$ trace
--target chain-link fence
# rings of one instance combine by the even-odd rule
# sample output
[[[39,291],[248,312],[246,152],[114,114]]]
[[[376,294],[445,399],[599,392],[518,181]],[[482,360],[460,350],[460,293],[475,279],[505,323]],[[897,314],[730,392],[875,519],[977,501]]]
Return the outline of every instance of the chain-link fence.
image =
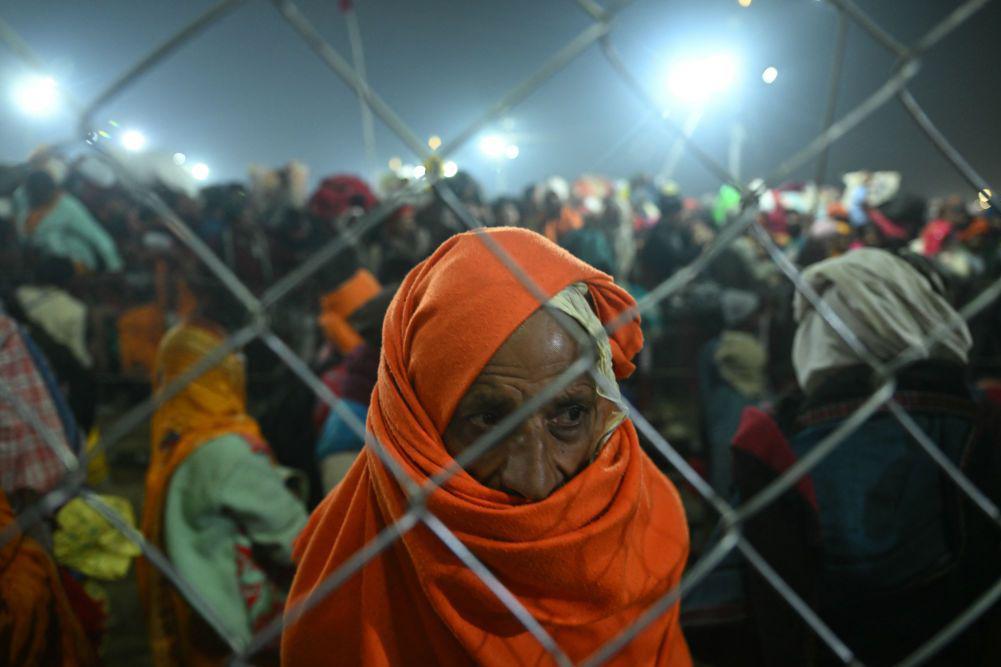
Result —
[[[419,188],[431,186],[469,230],[480,226],[433,168],[589,49],[599,48],[610,66],[644,104],[657,111],[655,100],[618,55],[613,44],[615,17],[629,2],[580,0],[576,3],[593,21],[530,75],[432,154],[396,113],[290,0],[272,0],[279,17],[290,25],[328,67],[428,167],[426,178],[389,198],[350,229],[256,297],[155,192],[136,180],[116,156],[89,139],[95,113],[215,22],[240,9],[244,0],[222,0],[128,69],[91,102],[73,105],[79,115],[78,136],[114,170],[131,195],[154,211],[174,235],[225,285],[246,311],[245,323],[217,348],[156,395],[129,410],[107,429],[96,448],[75,460],[36,416],[7,391],[0,393],[59,454],[66,470],[61,483],[20,515],[0,537],[0,545],[47,516],[72,497],[80,497],[136,542],[149,562],[166,576],[194,609],[229,643],[235,665],[247,662],[297,620],[410,530],[422,524],[485,584],[560,666],[572,663],[562,649],[510,591],[440,519],[428,511],[426,500],[454,473],[492,447],[584,370],[593,369],[591,357],[583,356],[544,391],[505,418],[437,477],[424,481],[410,479],[401,466],[284,341],[273,332],[270,319],[274,307],[383,220]],[[188,383],[255,338],[264,342],[295,374],[361,435],[409,496],[410,509],[328,577],[324,583],[245,644],[227,635],[217,614],[193,586],[179,575],[163,552],[126,524],[84,484],[89,459],[113,446]],[[668,591],[632,624],[583,662],[592,667],[607,661],[708,575],[731,552],[738,551],[843,664],[860,664],[853,652],[742,535],[742,527],[780,497],[832,453],[879,409],[891,414],[956,487],[995,524],[1001,524],[1001,512],[937,446],[895,398],[896,374],[958,323],[943,321],[925,342],[888,363],[879,362],[848,325],[820,297],[762,227],[755,214],[759,196],[801,166],[825,155],[828,148],[885,105],[900,102],[926,136],[991,208],[998,212],[1001,203],[974,169],[936,127],[907,87],[920,71],[925,52],[987,5],[988,0],[965,1],[912,45],[903,44],[850,0],[829,0],[840,14],[841,31],[852,22],[898,59],[886,81],[853,109],[834,121],[830,104],[823,131],[804,147],[777,165],[755,190],[738,181],[669,119],[656,114],[706,169],[742,194],[740,210],[701,255],[639,300],[638,311],[647,311],[684,288],[739,236],[753,234],[789,281],[882,381],[882,385],[832,433],[756,495],[735,507],[719,496],[637,409],[630,407],[635,426],[721,517],[719,539],[689,568],[679,586]],[[927,661],[1001,598],[1001,579],[900,664],[917,665]],[[542,305],[547,299],[529,277],[487,234],[479,237]],[[30,66],[42,71],[41,61],[1,18],[0,39]],[[966,305],[960,313],[966,321],[993,303],[1001,292],[999,279]],[[611,333],[636,313],[627,313],[605,327]],[[832,91],[841,73],[837,67],[832,73]],[[840,38],[836,47],[843,52],[845,40]]]

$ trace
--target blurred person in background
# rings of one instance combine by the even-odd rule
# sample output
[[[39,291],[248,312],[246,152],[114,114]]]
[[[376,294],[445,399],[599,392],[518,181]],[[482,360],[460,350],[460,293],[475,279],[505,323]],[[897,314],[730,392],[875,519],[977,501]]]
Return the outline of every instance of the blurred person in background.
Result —
[[[538,230],[551,241],[559,244],[564,236],[573,231],[581,229],[584,225],[584,220],[580,213],[570,205],[570,187],[565,179],[553,176],[535,185],[532,196],[534,207],[537,213],[532,228]]]
[[[48,254],[69,259],[74,263],[78,271],[93,273],[120,271],[123,267],[115,242],[78,200],[70,194],[61,190],[53,176],[45,170],[36,170],[27,175],[23,187],[16,192],[14,198],[16,227],[19,235],[33,246]]]
[[[430,201],[415,214],[415,221],[418,227],[427,230],[430,240],[427,250],[419,259],[423,259],[446,240],[457,234],[468,230],[471,225],[492,226],[492,210],[487,204],[480,185],[468,172],[460,171],[453,176],[441,179],[432,190]],[[447,193],[451,193],[471,216],[474,222],[464,221],[446,202]]]
[[[55,342],[66,348],[81,366],[88,369],[93,365],[87,338],[87,306],[68,291],[73,275],[73,265],[68,259],[52,256],[35,258],[32,280],[16,289],[17,299],[27,318],[46,333]]]
[[[719,298],[724,322],[724,330],[704,345],[699,353],[699,392],[702,405],[702,426],[707,448],[708,480],[720,497],[730,497],[732,484],[730,444],[738,426],[744,408],[759,402],[764,398],[767,388],[766,371],[767,353],[759,338],[758,329],[760,298],[752,292],[732,288],[724,290]]]
[[[39,541],[16,526],[16,517],[4,491],[0,489],[0,533],[13,532],[0,548],[0,662],[10,667],[35,667],[46,665],[65,667],[84,667],[100,664],[95,651],[72,609],[59,574],[49,552]]]
[[[364,428],[371,395],[376,382],[380,352],[383,319],[397,287],[393,285],[385,288],[350,315],[347,323],[362,337],[362,342],[349,352],[339,364],[323,375],[323,379],[332,392],[341,399],[343,407],[350,411]],[[364,439],[341,413],[333,409],[324,401],[318,399],[315,420],[318,424],[320,433],[316,443],[316,455],[325,494],[333,489],[345,475],[365,443]]]
[[[660,215],[657,222],[645,229],[641,237],[641,246],[636,258],[636,270],[637,282],[646,289],[654,288],[697,257],[700,251],[690,228],[684,221],[683,201],[679,195],[671,193],[661,193],[657,205]]]
[[[15,516],[25,512],[59,484],[78,452],[78,440],[68,410],[60,410],[58,389],[47,381],[44,360],[14,319],[0,309],[0,533],[10,540],[0,546],[0,660],[6,665],[30,666],[48,664],[70,666],[96,664],[96,648],[87,637],[70,597],[84,603],[90,599],[72,578],[62,576],[53,559],[51,525],[45,518],[24,529],[15,526]]]
[[[55,487],[79,451],[80,441],[72,415],[64,405],[44,358],[16,320],[0,308],[0,416],[0,483],[15,511],[19,511]]]
[[[455,195],[466,207],[476,220],[486,225],[491,225],[491,209],[487,203],[480,183],[467,171],[459,170],[454,176],[443,179],[443,183],[448,186]]]
[[[253,293],[260,293],[273,280],[274,274],[272,268],[269,244],[251,208],[246,188],[240,183],[230,183],[207,187],[201,191],[203,205],[198,228],[200,234],[233,272]]]
[[[748,522],[744,534],[795,590],[818,609],[821,617],[866,665],[893,664],[905,657],[964,610],[1001,575],[997,554],[1001,541],[995,527],[924,452],[894,416],[881,408],[778,500]],[[886,364],[906,350],[916,348],[920,355],[898,373],[894,397],[935,445],[994,503],[1001,501],[1001,411],[972,395],[966,376],[971,337],[967,326],[942,295],[943,283],[888,252],[866,248],[812,265],[803,276],[878,360]],[[883,383],[799,292],[793,297],[797,328],[791,353],[802,394],[780,406],[773,415],[748,407],[734,439],[734,479],[741,500],[752,497],[841,426]],[[761,643],[783,658],[768,664],[805,664],[812,633],[758,575],[748,577],[748,590]],[[999,618],[996,608],[984,615],[929,664],[998,665]],[[925,339],[941,325],[951,325],[936,344],[924,345]]]
[[[427,229],[418,225],[413,207],[408,205],[399,208],[384,220],[377,230],[373,244],[378,252],[378,279],[382,284],[399,283],[414,266],[429,255],[432,250],[431,243],[431,236]]]
[[[995,302],[976,315],[969,323],[974,342],[971,358],[972,379],[976,388],[986,400],[1001,407],[1001,304]]]
[[[324,178],[311,196],[307,205],[310,213],[317,221],[343,230],[356,218],[378,205],[378,199],[366,181],[356,176],[348,174],[338,174]]]
[[[493,212],[493,226],[499,226],[518,227],[522,226],[524,216],[521,203],[518,199],[511,197],[500,197],[494,201],[492,206]]]
[[[94,375],[89,334],[89,309],[86,303],[72,294],[69,289],[74,273],[73,265],[68,259],[56,257],[42,257],[35,260],[31,279],[17,288],[13,298],[7,298],[7,308],[22,321],[51,366],[62,393],[66,398],[85,437],[94,423],[99,391]]]
[[[617,200],[614,182],[604,178],[588,175],[578,179],[573,185],[574,201],[579,202],[578,213],[582,215],[583,223],[580,228],[567,230],[560,235],[559,243],[577,257],[610,275],[621,278],[628,274],[634,251],[630,218],[625,209],[625,202]],[[624,234],[629,238],[626,244]]]
[[[291,546],[307,519],[303,504],[290,487],[296,486],[294,475],[274,463],[272,453],[255,420],[246,411],[246,373],[241,355],[232,353],[157,407],[151,426],[151,460],[146,477],[145,505],[142,516],[142,534],[164,551],[177,571],[215,611],[227,636],[245,645],[254,633],[280,614],[291,573]],[[155,665],[224,665],[229,656],[227,645],[156,568],[140,559],[137,570],[141,598],[146,612]],[[167,333],[157,352],[154,393],[160,392],[225,340],[228,306],[220,287],[200,290],[202,310]]]

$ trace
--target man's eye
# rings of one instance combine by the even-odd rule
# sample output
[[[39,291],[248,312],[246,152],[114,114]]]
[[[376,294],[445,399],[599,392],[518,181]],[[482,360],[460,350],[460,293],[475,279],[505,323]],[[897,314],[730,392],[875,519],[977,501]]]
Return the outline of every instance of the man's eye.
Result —
[[[477,413],[469,417],[469,421],[475,425],[481,428],[489,427],[495,425],[500,420],[500,416],[497,413],[488,411]]]
[[[579,425],[588,412],[586,407],[579,405],[570,405],[560,409],[554,420],[556,426],[562,428],[571,428]]]

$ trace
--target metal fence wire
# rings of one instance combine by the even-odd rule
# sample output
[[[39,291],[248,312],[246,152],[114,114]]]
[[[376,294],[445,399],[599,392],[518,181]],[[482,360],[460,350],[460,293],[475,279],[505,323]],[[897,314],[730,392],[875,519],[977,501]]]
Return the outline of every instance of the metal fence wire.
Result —
[[[432,186],[465,227],[475,230],[481,225],[433,168],[414,185],[395,194],[367,214],[347,234],[338,237],[256,297],[151,189],[132,178],[126,166],[96,143],[88,143],[136,200],[152,208],[163,222],[227,288],[245,309],[247,323],[162,391],[127,412],[108,428],[97,446],[78,459],[64,449],[30,408],[0,386],[0,395],[58,453],[66,471],[59,485],[17,516],[16,523],[0,534],[0,545],[47,516],[70,498],[80,497],[138,545],[146,557],[230,646],[233,664],[244,664],[380,553],[420,524],[427,528],[492,591],[559,666],[572,662],[521,603],[427,506],[425,500],[464,465],[486,452],[580,373],[588,370],[600,381],[589,357],[583,356],[545,390],[502,421],[459,457],[447,471],[421,484],[407,476],[396,460],[295,352],[271,330],[270,316],[275,306],[382,221],[419,188]],[[409,511],[335,570],[314,592],[245,643],[227,635],[215,611],[173,567],[162,551],[128,526],[84,484],[88,461],[120,440],[185,385],[255,338],[261,340],[322,400],[364,438],[410,497]],[[748,232],[758,239],[781,272],[845,342],[876,372],[883,384],[834,432],[756,495],[735,507],[719,496],[634,406],[629,406],[635,426],[721,517],[719,539],[689,568],[678,586],[668,591],[630,626],[581,663],[593,667],[604,663],[707,576],[729,553],[737,551],[801,618],[844,665],[861,664],[852,651],[794,591],[742,535],[742,526],[789,490],[880,409],[893,416],[940,469],[970,501],[1001,530],[1001,511],[951,462],[894,398],[897,372],[961,322],[942,322],[922,345],[905,351],[891,363],[879,363],[847,324],[820,298],[756,219],[758,197],[806,162],[825,158],[827,149],[877,110],[897,99],[931,142],[996,213],[1001,204],[975,170],[939,131],[908,89],[928,50],[985,6],[989,0],[965,1],[912,45],[902,43],[849,0],[828,0],[839,12],[842,33],[850,21],[897,58],[887,81],[836,121],[829,103],[822,133],[781,163],[754,189],[738,181],[670,119],[655,114],[709,172],[742,193],[740,210],[698,258],[638,300],[639,312],[650,310],[689,284],[733,241]],[[353,90],[371,114],[393,131],[423,163],[445,159],[589,49],[598,47],[611,67],[641,101],[657,112],[658,104],[618,55],[612,42],[616,15],[631,3],[627,0],[577,0],[576,5],[590,17],[591,23],[472,123],[458,131],[432,156],[418,137],[342,55],[323,38],[292,0],[272,0],[275,9],[343,83]],[[88,104],[73,103],[81,142],[90,136],[94,114],[203,31],[246,3],[242,0],[221,0],[130,68]],[[1001,579],[982,592],[978,599],[899,664],[910,666],[925,663],[1001,598]],[[1,17],[0,40],[28,65],[42,72],[41,60]],[[486,235],[478,236],[543,306],[547,299],[522,269]],[[1000,278],[965,306],[959,314],[966,321],[993,303],[1001,292]],[[605,327],[611,334],[634,313],[627,313]],[[830,89],[835,92],[842,68],[834,66]],[[846,40],[838,37],[835,63],[840,63]]]

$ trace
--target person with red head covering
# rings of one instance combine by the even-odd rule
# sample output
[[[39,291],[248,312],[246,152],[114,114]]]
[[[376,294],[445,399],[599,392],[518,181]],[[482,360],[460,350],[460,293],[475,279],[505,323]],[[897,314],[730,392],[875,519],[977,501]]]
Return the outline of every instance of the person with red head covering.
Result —
[[[574,663],[601,650],[679,583],[689,548],[688,529],[678,493],[642,450],[615,383],[629,375],[643,340],[633,299],[609,278],[533,231],[496,227],[453,236],[405,277],[386,314],[378,378],[368,414],[367,428],[418,485],[454,465],[454,458],[518,407],[537,395],[584,353],[577,342],[594,345],[596,381],[588,372],[573,380],[486,453],[449,478],[427,498],[427,506],[512,593]],[[293,551],[298,568],[287,605],[281,657],[284,665],[549,665],[555,661],[488,587],[423,524],[413,527],[324,598],[321,588],[327,578],[409,510],[407,493],[371,447],[367,445],[344,479],[315,511]],[[647,625],[606,664],[691,666],[676,603]],[[571,319],[556,319],[493,252],[498,247],[526,272],[554,309]],[[606,335],[603,324],[622,324]]]
[[[311,215],[320,220],[330,223],[336,222],[338,218],[356,208],[367,211],[374,207],[378,202],[368,185],[362,180],[354,176],[348,175],[336,175],[324,179],[310,198],[308,204],[308,209]]]

